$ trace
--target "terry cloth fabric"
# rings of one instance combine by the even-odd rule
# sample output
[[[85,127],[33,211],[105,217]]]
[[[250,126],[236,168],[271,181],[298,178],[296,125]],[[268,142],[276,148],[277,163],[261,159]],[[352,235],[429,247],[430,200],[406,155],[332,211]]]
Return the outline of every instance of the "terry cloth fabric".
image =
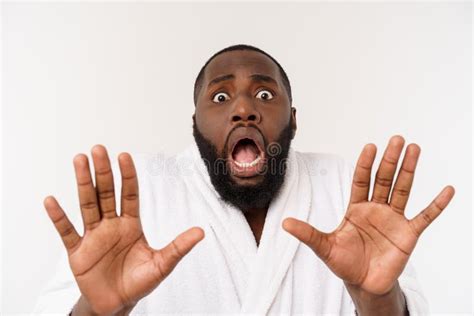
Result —
[[[287,217],[294,217],[308,222],[322,231],[330,232],[339,225],[348,205],[353,167],[337,156],[329,154],[299,152],[290,147],[287,170],[283,186],[269,208],[258,248],[248,223],[240,210],[222,201],[210,181],[209,174],[194,142],[186,150],[174,156],[154,155],[133,155],[139,179],[140,195],[140,214],[145,235],[150,245],[155,248],[162,248],[183,231],[192,226],[199,226],[204,229],[206,236],[178,265],[172,273],[150,294],[141,300],[133,310],[131,315],[194,314],[224,314],[289,315],[300,314],[323,315],[355,315],[355,307],[344,285],[309,248],[283,230],[280,223]],[[81,295],[71,272],[64,252],[55,276],[47,286],[39,298],[34,314],[68,314]],[[399,279],[411,315],[429,314],[428,306],[417,281],[413,267],[409,263]],[[114,165],[116,192],[120,192],[119,166]]]

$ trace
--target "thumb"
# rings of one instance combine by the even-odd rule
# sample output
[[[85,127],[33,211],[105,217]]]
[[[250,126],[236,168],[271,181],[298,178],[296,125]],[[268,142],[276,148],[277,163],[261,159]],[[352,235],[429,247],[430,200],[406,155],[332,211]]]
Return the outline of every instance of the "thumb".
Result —
[[[195,245],[204,238],[204,232],[202,228],[197,227],[193,227],[180,234],[171,242],[165,247],[158,251],[159,255],[156,257],[159,262],[157,264],[160,270],[162,277],[165,278],[169,275],[183,257],[188,254]]]
[[[331,244],[329,240],[329,234],[324,233],[318,230],[309,224],[300,220],[293,218],[286,218],[282,224],[283,229],[311,248],[320,259],[326,262],[329,256],[331,249]]]

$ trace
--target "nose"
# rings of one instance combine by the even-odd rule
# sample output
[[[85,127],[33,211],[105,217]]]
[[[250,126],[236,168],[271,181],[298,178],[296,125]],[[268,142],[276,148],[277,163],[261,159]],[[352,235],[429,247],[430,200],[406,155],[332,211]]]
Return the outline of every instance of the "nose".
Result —
[[[246,97],[240,97],[236,102],[231,114],[231,121],[234,123],[244,121],[250,121],[254,123],[259,123],[261,119],[261,116],[254,103]]]

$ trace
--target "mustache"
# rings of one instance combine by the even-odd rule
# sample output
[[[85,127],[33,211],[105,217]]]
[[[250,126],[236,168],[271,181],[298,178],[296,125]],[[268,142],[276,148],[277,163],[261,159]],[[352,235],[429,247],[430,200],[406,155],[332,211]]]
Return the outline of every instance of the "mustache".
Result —
[[[231,136],[233,132],[237,129],[242,127],[253,128],[257,130],[260,134],[261,135],[264,142],[264,148],[268,147],[267,146],[267,140],[265,136],[257,125],[253,123],[249,123],[245,124],[243,123],[239,123],[231,129],[227,135],[224,145],[221,155],[223,156],[221,157],[226,157],[228,153],[228,144]]]
[[[248,212],[252,209],[267,207],[278,192],[283,184],[286,171],[288,154],[292,138],[291,127],[290,120],[275,141],[265,145],[268,160],[264,169],[262,181],[254,185],[249,186],[237,184],[232,178],[229,170],[227,170],[226,155],[219,157],[219,153],[224,150],[227,146],[218,150],[213,143],[202,135],[193,116],[193,136],[198,147],[213,186],[223,200],[239,209],[244,213]],[[232,135],[234,128],[238,128],[243,126],[256,128],[262,134],[258,127],[253,124],[237,124],[229,133],[226,138],[229,139],[229,135]]]

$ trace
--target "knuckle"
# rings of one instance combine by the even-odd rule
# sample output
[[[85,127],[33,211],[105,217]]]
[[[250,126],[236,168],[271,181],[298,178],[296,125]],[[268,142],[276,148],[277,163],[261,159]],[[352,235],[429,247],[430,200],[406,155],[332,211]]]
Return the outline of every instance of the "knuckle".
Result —
[[[123,175],[122,173],[122,182],[129,181],[134,181],[136,178],[135,174],[129,175]]]
[[[392,205],[391,204],[392,209],[396,212],[399,213],[403,213],[404,211],[404,206]]]
[[[131,201],[136,200],[137,200],[138,196],[138,194],[134,193],[127,193],[127,194],[122,195],[123,199]]]
[[[66,215],[63,213],[61,216],[53,220],[53,223],[56,225],[60,225],[60,223],[64,221],[66,219]]]
[[[87,179],[89,180],[82,181],[78,181],[77,183],[78,187],[83,187],[92,186],[93,184],[91,179]]]
[[[115,208],[104,208],[103,210],[102,208],[102,212],[105,216],[105,214],[111,214],[115,213]]]
[[[395,188],[394,190],[394,194],[395,193],[403,197],[405,197],[409,196],[410,192],[408,189],[404,188]]]
[[[109,199],[114,197],[115,195],[114,189],[108,189],[104,190],[99,190],[98,193],[100,199]]]
[[[431,216],[426,212],[422,212],[421,215],[422,220],[426,222],[425,223],[429,225],[430,224],[431,224],[433,220]]]
[[[438,212],[442,211],[444,209],[435,201],[434,200],[433,205],[434,209]]]
[[[358,180],[354,180],[353,183],[356,187],[363,188],[368,188],[370,185],[368,181]]]
[[[411,170],[405,167],[403,167],[402,166],[401,171],[408,174],[412,175],[416,172],[413,170]]]
[[[59,233],[61,237],[65,237],[71,234],[72,232],[73,234],[74,228],[70,225],[68,226],[67,226],[63,228],[59,231]]]
[[[94,173],[96,173],[96,176],[108,176],[112,174],[112,172],[110,168],[107,168],[103,170],[98,170]]]
[[[379,195],[374,195],[372,199],[372,201],[373,201],[380,204],[385,204],[388,198],[388,195],[378,194]]]
[[[175,240],[174,239],[171,243],[173,251],[173,254],[175,258],[180,258],[184,257],[184,253],[182,253],[178,247]]]
[[[95,202],[89,201],[88,202],[84,202],[80,204],[81,209],[88,210],[94,209],[98,207],[97,206]]]
[[[392,181],[392,179],[391,178],[387,178],[377,175],[375,181],[376,184],[381,186],[384,187],[391,187]]]
[[[363,169],[365,171],[371,171],[372,169],[372,167],[370,166],[366,166],[362,164],[358,164],[357,167]]]
[[[396,159],[388,157],[384,155],[382,159],[383,162],[388,164],[391,165],[397,165],[397,161],[398,162]]]

